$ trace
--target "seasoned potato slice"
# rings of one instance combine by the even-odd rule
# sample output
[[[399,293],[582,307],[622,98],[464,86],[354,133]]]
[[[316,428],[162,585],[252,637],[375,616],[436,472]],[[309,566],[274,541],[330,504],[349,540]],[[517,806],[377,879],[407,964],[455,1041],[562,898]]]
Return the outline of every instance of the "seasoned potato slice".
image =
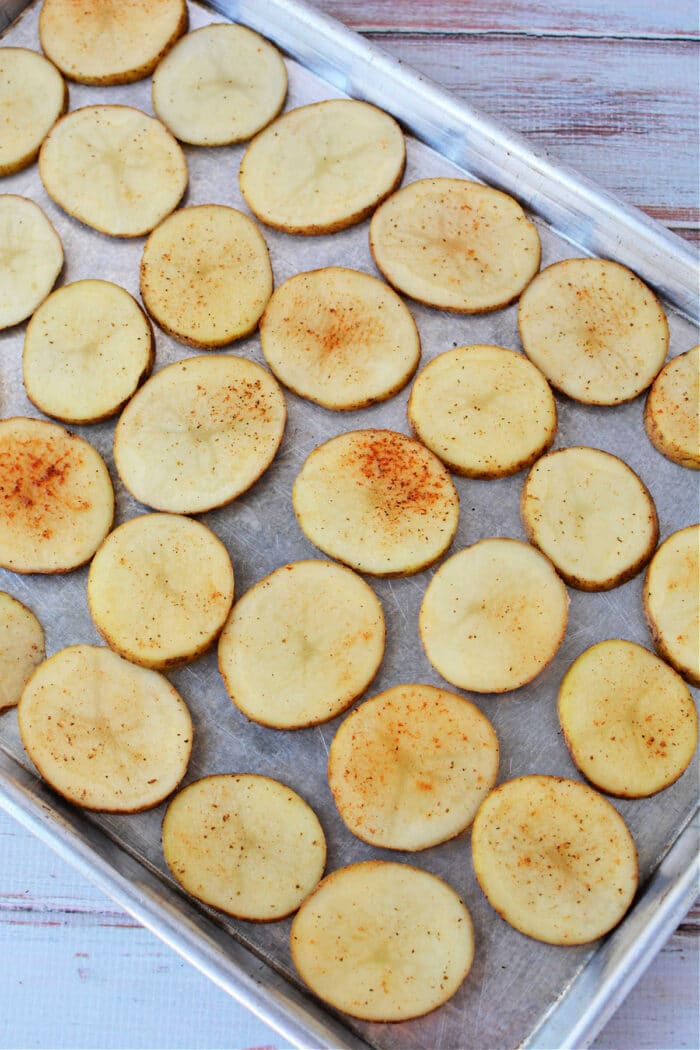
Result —
[[[0,591],[0,711],[17,704],[25,685],[35,668],[45,657],[45,642],[43,628],[32,612],[16,599],[5,592]]]
[[[440,878],[418,868],[403,864],[380,861],[369,861],[338,869],[325,878],[300,908],[292,924],[290,945],[293,962],[302,978],[322,1000],[352,1016],[371,1021],[400,1021],[426,1014],[444,1003],[455,993],[470,970],[474,953],[474,939],[470,913],[454,890]]]
[[[286,416],[285,399],[275,379],[258,364],[235,356],[199,357],[173,363],[152,376],[126,406],[115,429],[114,448],[115,464],[124,483],[135,498],[156,509],[176,513],[197,514],[229,502],[249,488],[271,464],[282,438]]]
[[[563,260],[548,267],[539,274],[520,299],[518,313],[520,336],[526,354],[556,388],[575,400],[591,404],[612,405],[631,400],[648,387],[661,367],[668,351],[669,333],[664,311],[652,292],[627,268],[609,260],[583,258]]]
[[[323,830],[314,812],[298,794],[279,781],[260,775],[225,774],[205,777],[185,787],[171,802],[164,818],[162,831],[164,856],[172,873],[185,890],[205,903],[239,918],[260,922],[279,920],[295,911],[321,879],[325,867],[326,845]]]
[[[0,330],[19,323],[31,315],[52,289],[63,267],[64,256],[61,240],[42,210],[31,200],[17,195],[3,194],[0,198]]]
[[[567,625],[569,600],[566,589],[547,558],[529,545],[514,539],[492,538],[480,541],[450,557],[438,570],[426,589],[419,616],[420,635],[429,661],[446,680],[461,688],[486,693],[502,692],[518,688],[533,679],[551,661],[563,639]]]
[[[24,690],[18,708],[18,721],[23,744],[42,777],[61,795],[84,808],[113,812],[135,812],[157,805],[175,789],[186,772],[192,744],[192,723],[187,707],[172,685],[160,673],[130,664],[107,648],[81,644],[64,648],[38,666]]]
[[[278,379],[296,393],[330,409],[342,410],[357,409],[389,398],[405,385],[417,366],[420,355],[420,340],[412,315],[403,302],[386,284],[365,273],[340,267],[329,267],[292,276],[275,291],[260,322],[260,337],[263,354]]]
[[[655,379],[648,394],[644,414],[644,423],[650,441],[666,457],[679,465],[696,470],[700,469],[700,345],[669,361]]]
[[[611,589],[631,578],[646,564],[655,549],[658,538],[658,521],[654,502],[647,488],[635,472],[617,457],[597,449],[584,447],[573,447],[546,454],[534,465],[527,477],[521,495],[521,516],[528,539],[548,556],[566,582],[575,588],[591,591]]]
[[[301,528],[310,541],[327,554],[360,571],[379,576],[406,575],[417,572],[439,558],[452,542],[458,524],[459,506],[457,493],[442,463],[423,446],[400,433],[387,430],[361,430],[342,434],[324,443],[310,454],[295,481],[292,494],[294,510]]]
[[[644,611],[657,652],[691,683],[700,686],[700,525],[694,525],[674,533],[663,542],[650,562],[645,578],[643,592]]]
[[[252,211],[264,223],[290,233],[311,235],[334,232],[362,221],[400,183],[405,163],[405,142],[400,127],[392,117],[368,103],[345,99],[331,99],[290,110],[257,135],[246,151],[240,166],[239,176],[241,192]]]
[[[621,920],[632,901],[637,887],[638,869],[635,844],[621,816],[606,799],[580,782],[535,774],[501,783],[485,800],[475,818],[472,831],[472,854],[476,876],[491,905],[508,923],[527,936],[553,944],[568,945],[587,943],[605,934]]]
[[[419,851],[450,839],[470,825],[481,802],[494,785],[498,770],[499,743],[492,725],[474,704],[454,693],[421,684],[398,685],[363,703],[345,719],[336,733],[329,752],[328,779],[340,815],[353,834],[377,847]]]
[[[38,53],[24,48],[2,47],[0,51],[0,112],[2,116],[0,123],[0,176],[5,176],[24,169],[36,159],[43,139],[67,107],[68,94],[65,82],[55,67]]]
[[[327,721],[346,709],[367,687],[377,671],[384,652],[385,628],[382,607],[371,588],[350,569],[326,561],[303,561],[283,566],[257,583],[236,604],[219,642],[219,665],[227,690],[234,702],[248,718],[265,725],[286,729],[298,728]]]
[[[462,313],[478,313],[499,309],[514,300],[537,272],[540,260],[540,242],[537,230],[516,201],[504,193],[481,184],[455,178],[433,178],[411,183],[396,192],[376,210],[370,225],[370,246],[376,265],[389,282],[401,292],[427,305]]]

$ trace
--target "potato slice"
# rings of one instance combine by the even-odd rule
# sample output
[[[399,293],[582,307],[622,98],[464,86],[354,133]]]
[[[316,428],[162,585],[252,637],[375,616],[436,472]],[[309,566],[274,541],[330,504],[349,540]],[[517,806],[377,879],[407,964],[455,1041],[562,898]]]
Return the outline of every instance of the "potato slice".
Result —
[[[103,459],[92,445],[55,424],[30,418],[16,417],[0,421],[0,566],[21,573],[58,573],[70,571],[89,560],[110,529],[114,511],[114,495],[110,477]]]
[[[65,82],[55,67],[37,52],[24,48],[2,47],[0,51],[0,112],[2,116],[0,123],[0,176],[5,176],[24,169],[36,159],[43,139],[59,117],[67,108],[68,94]]]
[[[551,559],[559,573],[569,585],[587,591],[608,590],[635,576],[651,557],[658,541],[658,521],[654,502],[647,488],[635,472],[619,458],[595,448],[571,447],[546,454],[534,465],[527,477],[521,495],[521,516],[528,539]]]
[[[646,400],[644,422],[647,434],[653,445],[670,460],[690,469],[700,470],[700,344],[668,362],[654,380]]]
[[[275,379],[258,364],[235,356],[199,357],[174,362],[151,377],[126,406],[115,429],[114,452],[116,467],[127,489],[142,503],[162,511],[195,514],[226,504],[251,487],[272,462],[282,439],[286,416],[285,399]]]
[[[433,178],[413,182],[399,190],[377,209],[370,226],[370,246],[377,268],[397,290],[427,305],[462,313],[479,313],[499,309],[514,300],[537,272],[540,261],[540,239],[536,228],[516,201],[504,193],[482,184],[454,178]]]
[[[392,117],[368,103],[346,99],[330,99],[288,111],[255,137],[243,157],[239,173],[240,189],[250,209],[264,223],[290,233],[312,235],[333,232],[361,222],[400,183],[405,163],[405,142],[400,127]]]
[[[420,340],[412,315],[403,302],[386,284],[365,273],[341,267],[328,267],[291,277],[275,291],[260,322],[260,335],[262,351],[271,369],[280,381],[296,393],[330,409],[341,410],[358,409],[389,398],[405,385],[417,367],[420,355]]]
[[[483,693],[502,692],[518,688],[533,679],[553,658],[566,632],[569,600],[566,589],[547,558],[526,543],[509,538],[490,538],[478,542],[446,559],[427,587],[420,610],[419,626],[422,643],[429,661],[446,680],[461,688]]]
[[[457,990],[471,968],[474,952],[474,939],[470,913],[455,891],[439,877],[409,865],[375,860],[340,868],[326,877],[302,905],[292,924],[290,944],[292,959],[301,977],[322,1000],[354,1017],[372,1021],[401,1021],[424,1015],[446,1002]]]
[[[645,614],[657,652],[691,683],[700,686],[700,525],[693,525],[669,536],[660,546],[652,558],[646,573],[643,590],[643,604]]]
[[[87,589],[90,612],[97,628],[107,643],[124,657],[141,665],[161,670],[194,660],[210,646],[222,629],[233,602],[234,576],[228,551],[213,532],[201,523],[179,515],[151,514],[130,519],[112,532],[97,551],[90,566]]]
[[[668,351],[669,333],[664,311],[651,290],[624,266],[609,260],[583,258],[560,261],[542,271],[519,300],[518,319],[521,341],[526,354],[556,388],[575,400],[590,404],[613,405],[633,399],[649,386],[661,367]]]
[[[457,493],[442,463],[420,444],[400,433],[388,430],[361,430],[338,435],[315,449],[306,460],[294,483],[292,495],[294,509],[299,525],[309,540],[327,554],[360,571],[379,576],[406,575],[418,572],[439,558],[452,542],[458,524],[459,506]]]
[[[43,628],[33,613],[19,601],[4,591],[0,591],[0,710],[16,705],[26,684],[35,668],[45,657],[45,642]]]
[[[60,238],[42,210],[28,198],[4,193],[0,198],[0,330],[18,324],[31,315],[52,289],[63,267],[64,255]]]
[[[268,124],[282,110],[287,90],[287,71],[282,57],[275,47],[256,33],[243,26],[223,23],[205,26],[184,36],[160,63],[154,74],[152,88],[153,106],[156,114],[180,141],[200,146],[217,146],[248,139]]]
[[[137,812],[157,805],[175,789],[186,772],[192,745],[192,723],[187,707],[172,685],[161,674],[129,663],[109,649],[82,644],[62,649],[39,666],[24,689],[18,708],[19,729],[24,746],[41,775],[61,796],[87,809],[114,812]]]
[[[219,646],[219,665],[227,691],[238,708],[249,718],[264,725],[286,730],[326,722],[347,708],[369,686],[384,654],[385,628],[382,606],[370,587],[352,571],[335,563],[311,560],[284,565],[254,585],[236,605],[221,636]]]
[[[479,806],[497,780],[499,747],[497,736],[490,722],[473,703],[451,692],[420,684],[397,685],[361,704],[339,727],[329,750],[328,779],[340,816],[354,835],[377,847],[406,850],[421,850],[453,838],[470,825]]]
[[[123,105],[93,105],[70,112],[57,123],[44,141],[39,156],[39,172],[47,194],[68,214],[107,235],[123,238],[142,236],[150,231],[177,206],[187,187],[188,169],[182,149],[164,125],[137,109]]]
[[[557,426],[557,409],[549,384],[538,370],[523,356],[505,348],[491,345],[462,346],[438,355],[419,374],[414,383],[408,405],[409,423],[420,440],[452,470],[467,477],[490,478],[510,475],[533,463],[552,444]]]
[[[122,288],[108,281],[89,279],[67,285],[53,292],[35,312],[27,328],[23,352],[23,376],[28,397],[44,413],[69,423],[89,423],[105,419],[117,412],[132,395],[151,369],[155,350],[152,327],[138,303]]]
[[[297,793],[279,781],[260,775],[225,774],[206,777],[186,786],[171,802],[164,818],[162,830],[164,856],[173,875],[186,891],[205,903],[237,917],[251,921],[266,922],[278,920],[294,912],[323,876],[326,857],[325,835],[316,814]]]
[[[48,57],[70,78],[85,84],[102,85],[130,83],[148,76],[175,41],[187,28],[188,18],[186,0],[67,0],[44,0],[39,21],[40,44]]]
[[[620,921],[633,900],[639,878],[635,843],[621,816],[609,802],[592,789],[576,781],[533,774],[502,783],[485,800],[475,818],[472,831],[472,851],[475,874],[492,907],[511,925],[533,939],[561,945],[584,944],[604,935]]]

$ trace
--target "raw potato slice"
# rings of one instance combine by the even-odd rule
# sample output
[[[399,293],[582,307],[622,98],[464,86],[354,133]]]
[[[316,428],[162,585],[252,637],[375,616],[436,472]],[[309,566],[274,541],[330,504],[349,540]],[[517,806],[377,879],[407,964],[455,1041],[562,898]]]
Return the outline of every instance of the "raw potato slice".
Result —
[[[499,750],[497,736],[490,722],[474,704],[456,694],[426,685],[398,685],[361,704],[339,727],[329,751],[328,778],[340,815],[353,834],[377,847],[406,850],[423,850],[456,836],[471,824],[477,809],[496,781]]]
[[[541,272],[521,297],[518,310],[520,337],[526,354],[556,388],[575,400],[590,404],[613,405],[633,399],[649,386],[661,367],[668,351],[669,333],[664,311],[652,292],[627,268],[609,260],[583,258],[565,260],[551,265]]]
[[[455,891],[439,877],[409,865],[376,860],[342,867],[325,878],[301,907],[292,924],[290,945],[293,963],[302,978],[322,1000],[352,1016],[371,1021],[401,1021],[427,1014],[448,1000],[455,993],[470,970],[474,953],[474,939],[470,913]]]
[[[152,376],[126,406],[115,429],[114,452],[116,467],[127,489],[141,502],[156,509],[176,513],[196,514],[226,504],[251,487],[272,462],[282,439],[286,416],[285,399],[275,379],[258,364],[235,356],[199,357],[173,363]]]
[[[663,542],[650,562],[644,582],[643,603],[645,614],[657,652],[691,683],[700,686],[700,525],[694,525],[674,533]]]
[[[514,300],[537,272],[540,261],[540,242],[537,230],[514,199],[501,192],[478,183],[452,178],[421,179],[400,189],[375,212],[370,225],[370,246],[376,265],[389,282],[402,293],[428,305],[461,313],[479,313],[499,309]]]
[[[527,477],[521,495],[521,516],[528,539],[549,557],[568,585],[587,591],[608,590],[632,578],[649,560],[658,542],[658,521],[654,502],[647,488],[635,472],[620,459],[596,448],[572,447],[547,454],[534,465]]]
[[[49,58],[70,78],[85,84],[102,85],[130,83],[148,76],[177,39],[187,28],[188,18],[185,0],[44,0],[40,16],[39,27],[41,46]]]
[[[160,63],[153,76],[152,94],[155,113],[180,141],[200,146],[217,146],[248,139],[268,124],[282,110],[287,90],[287,71],[283,60],[278,50],[256,33],[240,25],[217,24],[206,26],[184,36]]]
[[[163,330],[182,343],[197,347],[219,347],[243,337],[254,330],[272,292],[273,280],[267,245],[255,223],[236,209],[220,205],[200,205],[179,210],[163,222],[151,235],[145,245],[141,265],[141,292],[146,308]]]
[[[69,423],[89,423],[108,418],[123,406],[151,370],[155,348],[151,325],[138,304],[124,289],[110,282],[92,279],[79,281],[54,291],[35,312],[27,328],[23,352],[23,376],[28,397],[44,413]]]
[[[45,642],[43,628],[33,613],[20,602],[5,592],[0,591],[0,711],[16,705],[26,684],[35,668],[45,657]]]
[[[231,608],[234,589],[234,574],[226,548],[210,529],[198,522],[178,515],[150,514],[131,519],[112,532],[97,551],[90,567],[87,590],[90,612],[97,628],[107,643],[124,657],[146,667],[164,669],[194,660],[205,651],[219,634]]]
[[[38,53],[24,48],[1,47],[0,52],[0,112],[2,116],[0,123],[0,176],[5,176],[24,169],[36,159],[43,139],[59,117],[67,108],[68,94],[65,82],[54,66]]]
[[[523,356],[505,348],[488,344],[461,347],[441,354],[422,369],[415,381],[408,404],[409,423],[421,441],[456,473],[469,477],[490,478],[510,475],[533,463],[552,444],[557,426],[557,409],[549,384],[538,370]]]
[[[400,433],[388,430],[361,430],[338,435],[315,449],[306,460],[294,483],[292,495],[294,509],[299,525],[309,540],[327,554],[360,571],[379,576],[406,575],[418,572],[438,559],[451,544],[458,524],[459,506],[457,493],[443,464],[420,444]]]
[[[429,661],[446,680],[461,688],[483,693],[502,692],[518,688],[532,680],[554,657],[566,631],[569,601],[567,591],[548,559],[527,544],[514,539],[490,538],[481,541],[453,555],[440,567],[426,589],[419,616],[420,635]]]
[[[398,123],[382,110],[358,100],[332,99],[290,110],[257,135],[243,156],[239,173],[240,189],[249,207],[262,222],[290,233],[313,235],[333,232],[361,222],[400,183],[405,163],[405,141]]]
[[[645,797],[661,790],[678,779],[690,763],[697,744],[698,732],[697,712],[688,688],[674,671],[646,649],[629,641],[614,639],[599,643],[586,650],[570,667],[561,684],[558,701],[559,718],[567,745],[578,768],[594,786],[610,794],[627,797]]]
[[[700,345],[669,361],[655,379],[648,394],[644,414],[644,422],[647,434],[653,445],[670,460],[690,469],[700,470]]]
[[[114,495],[110,477],[103,459],[92,445],[55,424],[25,417],[16,417],[0,421],[0,566],[21,573],[58,573],[70,571],[88,561],[111,528],[114,510]]]
[[[633,900],[639,877],[635,844],[623,819],[606,799],[580,782],[535,774],[502,783],[483,803],[475,819],[472,832],[472,852],[476,876],[491,905],[511,925],[531,938],[553,944],[570,945],[587,943],[605,934],[620,921]]]
[[[84,808],[112,812],[137,812],[157,805],[175,789],[186,772],[192,745],[192,723],[187,707],[172,685],[159,673],[133,665],[106,648],[81,644],[62,649],[38,667],[24,690],[18,708],[19,729],[24,746],[41,775],[62,796]]]
[[[17,324],[29,317],[51,291],[62,269],[64,258],[61,240],[42,210],[27,198],[10,194],[0,195],[0,330]]]
[[[382,607],[371,588],[350,569],[326,561],[303,561],[283,566],[260,581],[236,604],[219,642],[219,665],[227,690],[234,702],[248,718],[267,726],[285,729],[297,728],[327,721],[346,709],[368,686],[379,667],[384,652],[385,628]]]
[[[93,105],[70,112],[56,124],[43,143],[39,157],[39,172],[47,194],[71,216],[107,235],[123,238],[142,236],[150,231],[177,206],[187,187],[188,169],[182,149],[164,125],[137,109],[122,105]]]

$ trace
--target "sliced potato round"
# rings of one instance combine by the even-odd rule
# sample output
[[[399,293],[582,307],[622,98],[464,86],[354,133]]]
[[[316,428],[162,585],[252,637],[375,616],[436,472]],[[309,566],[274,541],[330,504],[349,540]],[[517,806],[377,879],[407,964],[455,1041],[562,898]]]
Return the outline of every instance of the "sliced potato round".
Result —
[[[670,460],[690,469],[700,470],[700,344],[669,361],[655,379],[648,394],[644,414],[644,422],[647,434],[653,445]]]
[[[540,261],[540,239],[536,228],[516,201],[504,193],[482,184],[454,178],[432,178],[410,183],[395,193],[376,210],[370,225],[370,246],[376,265],[389,282],[401,292],[427,305],[462,313],[479,313],[499,309],[514,300],[537,272]]]
[[[439,558],[452,542],[458,524],[459,506],[457,493],[442,463],[422,445],[398,432],[386,430],[360,430],[339,435],[322,444],[309,455],[295,481],[292,494],[294,510],[301,529],[310,541],[327,554],[360,571],[379,576],[406,575],[418,572]]]
[[[282,439],[286,416],[285,398],[275,379],[262,367],[241,357],[228,356],[194,357],[170,365],[153,375],[126,406],[115,429],[114,452],[116,467],[127,489],[141,502],[158,510],[189,514],[199,513],[226,504],[251,487],[272,462]]]
[[[499,742],[490,722],[473,703],[453,693],[422,684],[398,685],[361,704],[340,726],[329,750],[328,773],[329,784],[342,819],[355,836],[378,847],[406,850],[421,850],[453,838],[470,825],[481,802],[495,784],[498,770]]]
[[[107,468],[102,458],[92,445],[55,424],[25,417],[16,417],[0,421],[0,566],[22,573],[58,573],[70,571],[89,560],[110,529],[114,511],[114,493]]]
[[[3,194],[0,198],[0,330],[17,324],[29,317],[51,291],[63,267],[64,255],[60,238],[42,210],[31,200],[17,195]]]
[[[456,473],[469,477],[490,478],[510,475],[533,463],[552,444],[557,426],[556,404],[548,383],[539,371],[523,356],[511,350],[491,345],[462,346],[441,354],[422,369],[415,381],[408,404],[409,423],[421,441]]]
[[[34,614],[19,601],[4,591],[0,591],[0,710],[16,705],[26,684],[35,668],[45,657],[45,642],[43,628]]]
[[[94,105],[73,111],[60,119],[43,142],[39,157],[39,172],[47,194],[69,215],[107,235],[124,238],[143,236],[150,231],[177,206],[187,187],[188,171],[185,157],[180,146],[163,124],[137,109],[123,105]]]
[[[624,266],[609,260],[584,258],[559,261],[540,273],[520,299],[518,313],[520,336],[526,354],[556,388],[575,400],[589,404],[612,405],[631,400],[649,386],[661,367],[668,351],[669,333],[664,311],[651,290]]]
[[[386,284],[365,273],[341,267],[328,267],[292,276],[275,291],[260,322],[260,339],[263,353],[271,369],[280,381],[296,393],[330,409],[341,410],[358,409],[389,398],[405,385],[417,367],[420,355],[420,340],[412,315],[403,302]]]
[[[68,94],[65,82],[55,67],[37,52],[23,48],[1,47],[0,52],[0,153],[0,176],[5,176],[24,169],[36,159],[43,139],[67,107]]]
[[[311,235],[334,232],[362,221],[400,183],[405,163],[405,144],[403,134],[397,122],[383,111],[365,102],[346,99],[331,99],[290,110],[257,135],[243,157],[239,170],[240,189],[249,207],[262,222],[290,233]]]
[[[44,413],[69,423],[89,423],[105,419],[117,412],[132,395],[151,369],[155,350],[152,327],[137,302],[122,288],[108,281],[89,279],[67,285],[53,292],[36,311],[27,327],[23,352],[23,376],[28,397]]]
[[[38,666],[24,690],[18,706],[18,723],[23,744],[41,775],[61,795],[84,808],[112,812],[134,812],[156,806],[176,788],[186,771],[192,745],[192,723],[187,707],[172,685],[160,673],[130,664],[109,649],[82,644],[64,648]]]
[[[371,1021],[401,1021],[424,1015],[442,1005],[455,993],[470,970],[474,953],[474,939],[470,913],[455,891],[439,877],[412,866],[376,860],[343,867],[327,876],[302,905],[292,924],[290,945],[293,963],[302,978],[322,1000],[352,1016]]]
[[[323,830],[314,812],[296,792],[278,781],[259,775],[225,774],[205,777],[185,787],[170,803],[163,822],[162,832],[164,856],[173,875],[186,891],[205,903],[239,918],[260,922],[279,920],[295,911],[321,879],[325,867],[326,845]]]
[[[534,774],[501,783],[486,799],[476,816],[472,831],[472,854],[476,876],[491,905],[511,925],[529,937],[552,944],[569,945],[587,943],[610,931],[622,918],[633,900],[639,876],[635,844],[621,816],[607,800],[581,782]]]
[[[370,587],[351,570],[330,562],[311,560],[284,565],[257,583],[238,601],[221,636],[219,646],[219,665],[227,690],[236,705],[249,718],[264,725],[288,730],[327,721],[346,709],[369,685],[380,665],[384,651],[385,629],[382,606]]]
[[[597,449],[585,447],[571,447],[546,454],[533,466],[526,479],[521,496],[521,516],[528,539],[549,557],[566,582],[576,588],[589,591],[608,590],[635,576],[652,555],[658,541],[658,521],[654,502],[647,488],[635,472],[617,457]]]
[[[518,688],[530,681],[551,661],[563,639],[567,625],[569,600],[566,589],[547,558],[526,543],[509,538],[490,538],[478,542],[448,558],[438,570],[426,589],[419,616],[420,635],[428,660],[449,683],[464,689],[485,693],[502,692]]]
[[[645,578],[643,592],[644,611],[657,652],[691,683],[700,686],[700,525],[694,525],[674,533],[661,544],[650,562]]]

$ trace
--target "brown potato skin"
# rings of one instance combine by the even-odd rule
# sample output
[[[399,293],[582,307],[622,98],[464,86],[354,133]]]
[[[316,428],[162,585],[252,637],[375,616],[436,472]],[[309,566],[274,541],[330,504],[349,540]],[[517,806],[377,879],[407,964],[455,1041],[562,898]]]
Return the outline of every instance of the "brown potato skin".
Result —
[[[23,170],[31,165],[38,158],[42,143],[39,143],[37,147],[28,154],[14,163],[10,164],[0,165],[0,177],[11,175]],[[68,87],[63,76],[58,69],[58,67],[55,67],[63,81],[63,101],[61,109],[56,122],[67,112],[69,101],[69,96]],[[17,49],[16,50],[27,50],[29,49]],[[50,61],[47,57],[46,61]]]

